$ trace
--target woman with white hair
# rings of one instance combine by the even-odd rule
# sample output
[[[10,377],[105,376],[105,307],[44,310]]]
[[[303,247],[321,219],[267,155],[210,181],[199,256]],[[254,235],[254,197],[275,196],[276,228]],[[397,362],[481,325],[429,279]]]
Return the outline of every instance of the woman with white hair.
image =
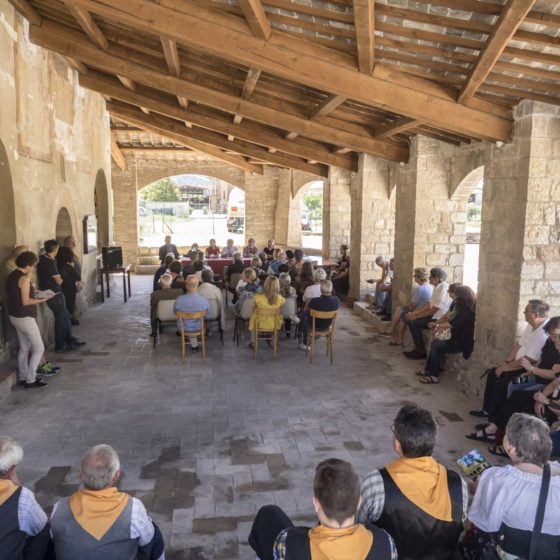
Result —
[[[0,436],[0,560],[42,560],[46,558],[51,541],[47,516],[36,500],[33,492],[22,486],[16,473],[16,468],[23,459],[23,448],[11,438],[6,436]]]
[[[313,276],[314,284],[306,288],[303,294],[303,302],[305,303],[311,299],[321,296],[320,282],[328,277],[327,276],[326,271],[322,268],[318,268],[314,271]]]

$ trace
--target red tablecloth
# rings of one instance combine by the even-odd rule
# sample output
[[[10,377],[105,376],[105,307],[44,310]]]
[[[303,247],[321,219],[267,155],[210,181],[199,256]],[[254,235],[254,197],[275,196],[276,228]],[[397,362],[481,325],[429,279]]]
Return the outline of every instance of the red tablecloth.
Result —
[[[217,274],[224,281],[224,268],[233,264],[233,259],[228,257],[229,258],[212,258],[210,257],[205,260],[216,276]],[[251,263],[251,257],[242,259],[245,266],[248,267]],[[183,258],[182,261],[183,267],[190,263],[190,258]]]

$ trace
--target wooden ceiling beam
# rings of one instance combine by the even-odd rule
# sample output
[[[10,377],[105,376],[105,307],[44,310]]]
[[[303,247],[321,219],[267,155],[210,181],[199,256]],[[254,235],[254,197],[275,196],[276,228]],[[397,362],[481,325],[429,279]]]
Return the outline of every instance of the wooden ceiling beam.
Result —
[[[472,98],[491,71],[495,63],[502,54],[508,43],[530,11],[536,0],[508,0],[491,34],[488,38],[484,48],[479,57],[478,61],[469,76],[459,94],[457,99],[460,104]]]
[[[256,87],[258,81],[261,74],[261,70],[255,70],[250,68],[246,77],[242,91],[241,98],[249,100],[251,97]],[[242,120],[243,116],[236,113],[233,120],[234,124],[240,124]]]
[[[176,42],[165,38],[160,38],[169,72],[173,75],[179,78],[181,73],[181,65]],[[179,103],[183,108],[187,109],[189,102],[187,98],[183,96],[178,96],[177,98]]]
[[[194,153],[194,150],[184,146],[178,147],[169,147],[147,146],[139,146],[117,144],[120,151],[125,153],[130,152],[141,152],[170,153],[174,152],[183,153]]]
[[[375,0],[353,0],[354,22],[356,37],[358,60],[358,67],[361,72],[371,76],[373,72],[375,61]]]
[[[327,115],[336,109],[338,106],[346,101],[347,98],[343,96],[333,94],[329,96],[315,108],[309,117],[312,121],[320,119],[322,117]],[[286,140],[292,140],[296,138],[298,134],[294,132],[289,132],[285,137]]]
[[[551,27],[560,28],[560,14],[554,14],[536,11],[532,11],[526,16],[525,21],[529,23],[534,23]]]
[[[27,19],[32,25],[41,26],[43,18],[27,0],[9,0],[9,3]]]
[[[328,175],[328,166],[311,166],[299,158],[283,155],[269,153],[266,149],[238,141],[230,142],[220,134],[197,128],[186,129],[172,119],[166,117],[153,115],[146,117],[136,109],[114,104],[108,104],[108,110],[120,120],[133,124],[187,146],[216,157],[240,167],[240,162],[243,161],[244,169],[263,174],[262,168],[248,163],[240,156],[226,154],[223,150],[228,150],[236,153],[270,162],[276,165],[307,171],[323,177]],[[252,169],[247,168],[249,165]]]
[[[122,170],[126,170],[127,168],[126,160],[123,154],[119,148],[117,143],[111,134],[111,154],[114,161],[117,166]]]
[[[422,119],[437,128],[451,129],[475,138],[507,141],[511,138],[512,122],[490,113],[459,104],[453,99],[437,98],[427,93],[419,82],[416,89],[405,87],[397,80],[390,83],[357,71],[347,56],[276,31],[265,41],[248,34],[238,18],[182,1],[180,11],[171,8],[177,4],[170,0],[162,0],[157,4],[148,0],[128,0],[117,5],[111,0],[73,0],[79,4],[106,18],[112,19],[146,33],[162,35],[209,54],[257,69],[331,93],[343,95],[362,103],[375,106],[415,119]],[[462,22],[463,28],[472,28],[471,22]],[[425,14],[432,24],[436,18],[431,14]]]
[[[95,45],[104,50],[108,49],[109,44],[103,33],[99,28],[88,11],[76,5],[70,0],[64,0],[65,5],[81,27]]]
[[[220,133],[239,138],[298,157],[304,157],[316,160],[326,165],[330,165],[353,171],[357,170],[356,163],[353,158],[337,156],[318,144],[310,142],[301,142],[295,143],[284,140],[279,135],[253,123],[233,124],[226,118],[208,114],[210,112],[198,107],[188,112],[168,102],[135,92],[131,92],[121,87],[113,80],[88,75],[80,77],[80,84],[84,87],[135,106],[144,106],[157,113],[182,121],[186,119],[193,124]]]
[[[271,34],[272,30],[266,14],[260,0],[238,0],[239,5],[249,26],[255,37],[266,40],[268,40]]]
[[[422,121],[411,119],[404,117],[396,120],[384,126],[379,128],[374,131],[374,137],[379,138],[385,138],[394,136],[400,133],[405,132],[422,124]]]

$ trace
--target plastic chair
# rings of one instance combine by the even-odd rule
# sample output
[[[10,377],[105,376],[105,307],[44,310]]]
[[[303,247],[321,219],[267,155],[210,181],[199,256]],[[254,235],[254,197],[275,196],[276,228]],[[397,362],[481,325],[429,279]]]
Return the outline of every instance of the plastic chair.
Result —
[[[217,324],[220,335],[220,340],[223,347],[223,337],[223,332],[221,320],[221,310],[217,300],[215,299],[208,299],[209,309],[205,318],[206,324],[214,322]]]
[[[158,335],[161,333],[163,328],[162,323],[169,322],[176,322],[176,316],[174,311],[175,299],[171,300],[163,300],[158,302],[157,313],[157,319],[158,328],[156,332],[156,336],[152,337],[153,343],[153,347],[155,348],[157,344]]]
[[[306,353],[309,354],[310,362],[311,363],[313,358],[315,339],[318,338],[325,337],[327,342],[327,356],[330,356],[330,363],[333,364],[334,355],[333,332],[334,332],[336,316],[337,316],[337,311],[318,311],[310,308],[309,312],[312,319],[311,331],[308,335],[306,347]],[[327,330],[323,331],[316,331],[316,319],[332,319],[331,323]],[[311,338],[311,352],[309,353],[309,335]]]
[[[266,340],[270,342],[270,336],[259,336],[262,334],[272,335],[273,341],[273,359],[276,359],[278,343],[278,330],[276,327],[277,321],[280,314],[280,307],[269,309],[255,307],[254,312],[256,317],[254,334],[253,338],[254,354],[254,359],[256,359],[258,348],[258,340]],[[273,329],[264,329],[259,326],[260,322],[259,319],[264,317],[273,317],[274,325]]]
[[[189,337],[195,337],[201,341],[203,359],[206,359],[205,336],[205,321],[206,311],[201,311],[192,313],[188,313],[179,311],[175,314],[180,323],[182,350],[182,356],[184,359],[186,352],[186,347]],[[184,325],[184,320],[191,320],[193,319],[199,319],[199,328],[195,331],[186,331]]]
[[[240,311],[240,316],[236,316],[235,320],[234,329],[233,340],[237,342],[237,346],[239,346],[240,338],[240,334],[244,333],[246,324],[250,319],[251,315],[253,314],[254,304],[253,297],[247,297],[243,300]]]

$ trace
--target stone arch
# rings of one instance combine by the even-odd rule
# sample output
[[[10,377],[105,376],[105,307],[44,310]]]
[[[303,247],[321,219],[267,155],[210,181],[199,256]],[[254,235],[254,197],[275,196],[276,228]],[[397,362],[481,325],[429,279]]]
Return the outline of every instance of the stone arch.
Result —
[[[3,202],[0,205],[0,262],[4,262],[8,257],[17,242],[16,227],[14,194],[10,167],[7,153],[3,143],[0,140],[0,200]]]
[[[94,191],[95,214],[97,219],[98,237],[98,248],[108,246],[110,241],[110,215],[109,194],[104,169],[99,169],[96,176]]]
[[[299,194],[307,187],[309,183],[318,181],[322,182],[324,187],[326,179],[322,177],[313,175],[309,173],[297,172],[292,177],[292,190],[294,198]]]
[[[56,223],[56,238],[59,244],[62,245],[65,237],[69,236],[74,234],[73,231],[71,216],[66,207],[61,207],[58,213]]]

